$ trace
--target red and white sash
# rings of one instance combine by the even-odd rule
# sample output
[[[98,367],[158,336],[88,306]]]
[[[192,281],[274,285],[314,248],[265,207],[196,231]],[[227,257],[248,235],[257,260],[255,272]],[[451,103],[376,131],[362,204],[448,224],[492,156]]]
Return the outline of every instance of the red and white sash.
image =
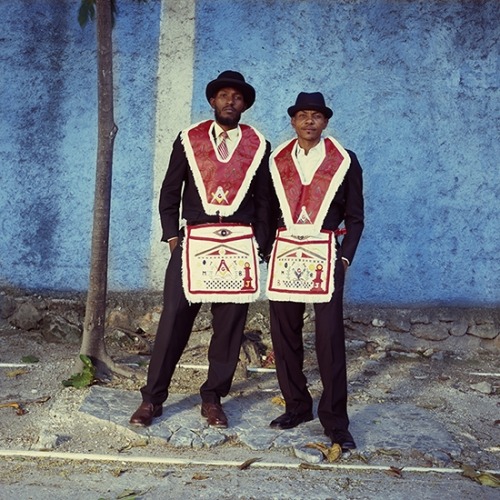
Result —
[[[294,151],[298,139],[293,139],[279,146],[271,156],[270,165],[272,178],[281,207],[286,228],[292,234],[299,236],[314,236],[320,232],[325,217],[332,201],[345,176],[350,164],[350,157],[346,150],[332,137],[325,137],[325,155],[309,184],[304,184],[300,176]]]
[[[350,157],[346,150],[332,137],[326,137],[325,142],[325,154],[310,183],[303,183],[298,170],[297,160],[294,153],[297,139],[289,141],[278,147],[271,157],[270,166],[272,178],[282,211],[286,229],[279,230],[273,247],[268,273],[266,291],[267,297],[272,300],[316,303],[330,301],[334,290],[334,273],[336,253],[334,231],[321,230],[324,220],[335,195],[343,180],[350,165]]]
[[[210,215],[230,216],[237,210],[245,195],[264,155],[266,146],[264,137],[254,128],[243,124],[239,125],[240,131],[237,145],[227,159],[222,159],[218,153],[214,137],[212,132],[214,124],[214,120],[208,120],[194,125],[181,132],[181,138],[186,154],[205,212]]]

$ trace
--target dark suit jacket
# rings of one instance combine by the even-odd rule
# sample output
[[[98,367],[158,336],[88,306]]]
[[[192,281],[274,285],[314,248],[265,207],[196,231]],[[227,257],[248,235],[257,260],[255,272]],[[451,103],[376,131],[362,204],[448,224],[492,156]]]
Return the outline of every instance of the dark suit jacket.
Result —
[[[339,257],[345,257],[351,264],[354,257],[364,226],[364,206],[363,191],[362,170],[356,155],[351,151],[347,150],[351,159],[351,163],[345,177],[332,202],[323,223],[322,228],[329,230],[336,230],[343,221],[344,221],[347,232],[342,241],[340,248]],[[278,227],[284,227],[284,223],[278,201],[274,194],[273,201],[273,210]]]
[[[218,216],[212,216],[205,213],[179,134],[174,143],[168,168],[161,188],[159,206],[160,215],[163,233],[161,241],[166,241],[179,235],[179,222],[180,214],[190,224],[215,223],[219,222]],[[270,145],[266,140],[266,151],[247,192],[236,212],[232,216],[223,217],[223,221],[249,224],[253,226],[260,254],[265,255],[268,251],[267,246],[270,242],[270,219],[271,181],[268,166],[268,162],[270,151]]]

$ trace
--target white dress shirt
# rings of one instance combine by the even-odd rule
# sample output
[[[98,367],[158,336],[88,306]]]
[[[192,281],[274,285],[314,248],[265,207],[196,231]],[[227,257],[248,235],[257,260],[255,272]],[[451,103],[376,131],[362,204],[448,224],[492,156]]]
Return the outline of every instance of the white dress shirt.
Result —
[[[304,185],[309,185],[311,182],[315,174],[325,157],[326,152],[324,140],[322,137],[319,143],[309,150],[307,154],[297,141],[295,148],[294,155],[296,164],[301,180]]]

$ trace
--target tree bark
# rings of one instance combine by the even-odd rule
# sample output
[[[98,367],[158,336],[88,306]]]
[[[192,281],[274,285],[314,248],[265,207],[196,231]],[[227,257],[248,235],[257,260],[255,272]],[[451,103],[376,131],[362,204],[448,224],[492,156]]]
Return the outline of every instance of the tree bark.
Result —
[[[80,353],[89,357],[96,369],[97,378],[108,377],[113,371],[122,372],[114,363],[107,353],[104,340],[107,290],[108,256],[113,152],[114,140],[118,130],[114,120],[113,91],[112,12],[112,0],[96,0],[98,67],[98,143],[96,167],[96,179],[94,201],[90,271],[84,328]],[[79,360],[77,372],[83,368]]]

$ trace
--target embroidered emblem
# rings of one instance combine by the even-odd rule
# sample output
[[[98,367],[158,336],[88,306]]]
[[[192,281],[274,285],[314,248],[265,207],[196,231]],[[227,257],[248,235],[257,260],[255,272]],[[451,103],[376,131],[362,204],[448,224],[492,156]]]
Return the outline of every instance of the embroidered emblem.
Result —
[[[306,212],[306,207],[304,204],[301,209],[301,211],[297,220],[297,224],[312,224],[312,222],[307,211]]]
[[[324,281],[321,276],[323,272],[323,265],[321,264],[317,264],[315,272],[316,274],[315,278],[313,280],[313,290],[320,292],[323,291],[322,286],[323,281]]]
[[[225,227],[222,229],[220,229],[214,232],[215,235],[223,237],[227,237],[231,235],[232,233],[232,231],[231,231]]]
[[[249,262],[245,262],[244,266],[244,270],[243,285],[242,290],[252,290],[252,282],[253,280],[251,276],[251,267]]]
[[[220,204],[224,202],[224,203],[228,204],[227,196],[229,192],[230,191],[224,191],[222,187],[223,186],[218,186],[214,194],[212,191],[212,202],[214,201]]]
[[[226,253],[224,249],[220,249],[220,251],[219,252],[222,258],[218,267],[215,274],[224,277],[231,274],[231,271],[229,267],[224,258],[225,253]]]

